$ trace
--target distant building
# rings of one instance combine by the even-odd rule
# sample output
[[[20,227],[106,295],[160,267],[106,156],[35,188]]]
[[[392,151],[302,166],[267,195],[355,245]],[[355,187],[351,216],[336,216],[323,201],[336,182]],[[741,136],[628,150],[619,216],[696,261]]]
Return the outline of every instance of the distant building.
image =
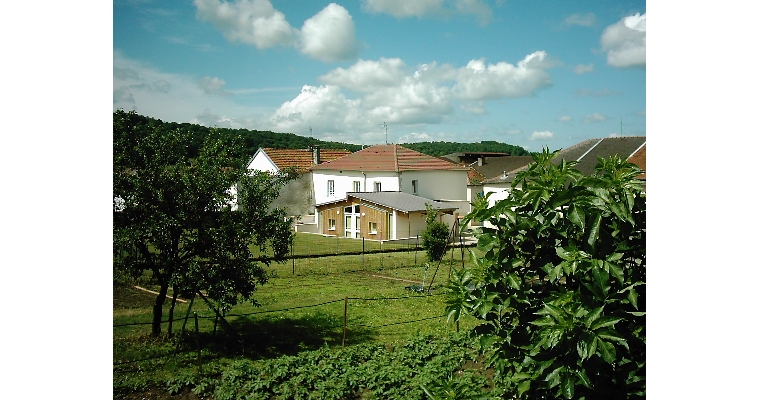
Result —
[[[429,156],[396,144],[372,146],[338,159],[311,167],[318,218],[318,232],[333,235],[384,240],[416,237],[425,227],[425,203],[429,203],[443,214],[440,218],[450,226],[454,223],[454,213],[463,215],[470,211],[466,193],[468,176],[466,167],[442,158]]]

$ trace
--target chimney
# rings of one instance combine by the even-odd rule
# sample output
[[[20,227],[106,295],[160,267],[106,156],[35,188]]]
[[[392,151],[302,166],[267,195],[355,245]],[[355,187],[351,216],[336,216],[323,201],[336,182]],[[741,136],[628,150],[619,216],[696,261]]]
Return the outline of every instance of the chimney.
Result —
[[[320,156],[320,149],[318,145],[314,145],[310,147],[312,147],[313,161],[314,165],[319,165],[321,161]]]

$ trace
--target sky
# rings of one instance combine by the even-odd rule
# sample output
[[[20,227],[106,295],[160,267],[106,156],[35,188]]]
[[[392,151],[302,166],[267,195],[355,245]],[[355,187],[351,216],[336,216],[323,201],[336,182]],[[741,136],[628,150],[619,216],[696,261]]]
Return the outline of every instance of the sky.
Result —
[[[531,151],[562,149],[587,139],[615,136],[646,135],[646,5],[644,1],[601,2],[597,1],[379,0],[342,1],[224,0],[113,0],[113,107],[168,121],[292,133],[317,139],[365,145],[427,141],[476,142],[490,140],[521,146]]]

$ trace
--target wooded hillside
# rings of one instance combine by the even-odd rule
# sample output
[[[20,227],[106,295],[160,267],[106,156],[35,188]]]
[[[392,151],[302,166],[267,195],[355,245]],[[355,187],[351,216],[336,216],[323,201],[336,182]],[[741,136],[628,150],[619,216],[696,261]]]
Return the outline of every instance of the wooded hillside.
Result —
[[[147,116],[135,115],[136,119],[141,119],[144,124],[162,124],[171,129],[179,129],[190,133],[192,137],[189,153],[191,157],[196,156],[199,148],[211,130],[215,129],[219,132],[233,136],[239,136],[244,140],[246,152],[252,156],[260,147],[271,148],[307,148],[311,145],[318,145],[322,148],[342,148],[354,152],[362,149],[362,145],[337,142],[325,141],[297,135],[292,133],[278,133],[269,131],[223,128],[211,128],[197,124],[185,123],[167,122]],[[478,143],[436,142],[422,142],[401,144],[405,147],[433,156],[440,156],[457,152],[504,152],[513,155],[533,155],[522,147],[494,141],[483,141]]]

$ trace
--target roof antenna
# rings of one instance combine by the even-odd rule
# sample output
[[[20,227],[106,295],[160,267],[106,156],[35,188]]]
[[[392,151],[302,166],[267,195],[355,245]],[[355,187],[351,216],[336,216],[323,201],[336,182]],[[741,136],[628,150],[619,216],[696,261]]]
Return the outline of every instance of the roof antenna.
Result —
[[[384,121],[383,124],[383,125],[385,129],[385,142],[386,146],[388,144],[387,133],[387,125]]]

